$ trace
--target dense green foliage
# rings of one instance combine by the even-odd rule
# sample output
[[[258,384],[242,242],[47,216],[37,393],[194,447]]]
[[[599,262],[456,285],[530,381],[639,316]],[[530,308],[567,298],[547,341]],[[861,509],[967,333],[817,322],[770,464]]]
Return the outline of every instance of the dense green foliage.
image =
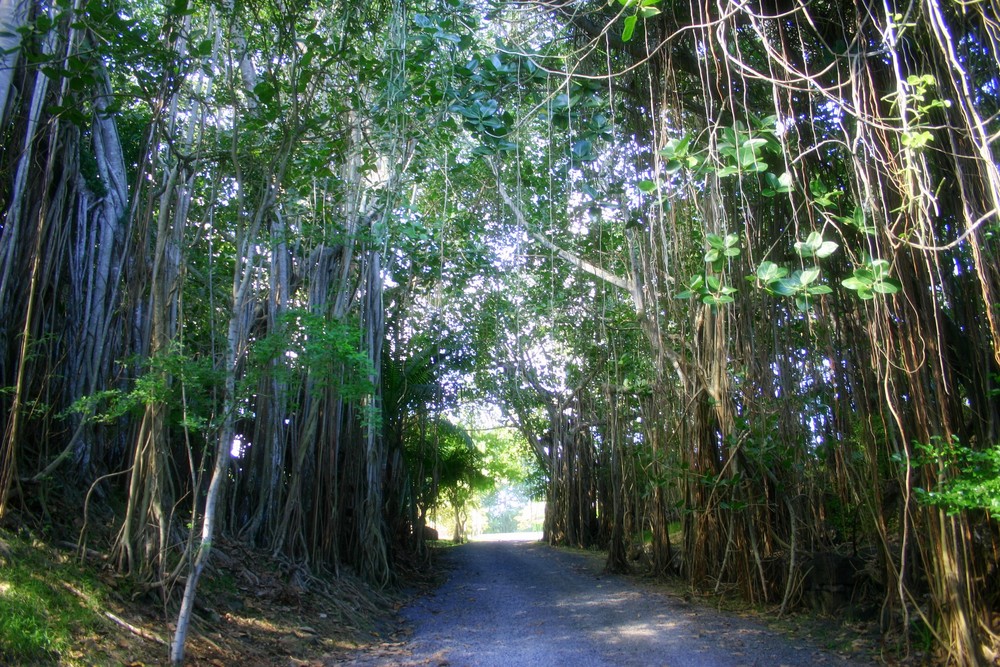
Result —
[[[836,1],[715,5],[657,0],[555,4],[419,0],[365,5],[261,2],[43,3],[3,3],[0,84],[0,387],[6,426],[0,457],[0,515],[5,521],[52,522],[58,506],[100,503],[114,518],[110,550],[119,569],[175,604],[172,582],[185,579],[190,603],[216,529],[317,572],[349,568],[379,586],[423,555],[427,514],[446,498],[460,518],[473,493],[526,484],[527,458],[543,472],[549,542],[607,548],[610,570],[643,563],[653,571],[785,609],[807,603],[819,558],[861,558],[864,581],[850,582],[895,647],[909,648],[912,628],[926,628],[939,661],[965,665],[987,663],[997,650],[997,444],[1000,440],[1000,276],[997,245],[1000,62],[993,5],[925,0],[904,6]],[[482,440],[454,417],[495,405],[526,444]]]

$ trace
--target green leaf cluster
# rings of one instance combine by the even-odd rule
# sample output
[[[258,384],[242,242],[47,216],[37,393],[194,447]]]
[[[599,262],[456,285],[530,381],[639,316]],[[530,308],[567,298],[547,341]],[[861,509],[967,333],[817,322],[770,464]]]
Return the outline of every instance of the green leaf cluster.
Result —
[[[793,245],[796,252],[800,257],[807,258],[814,257],[820,259],[826,258],[831,255],[837,250],[839,246],[836,242],[824,240],[820,232],[813,231],[808,236],[806,240],[797,242]]]
[[[856,206],[850,216],[834,216],[835,219],[849,227],[856,229],[860,233],[871,236],[875,235],[877,232],[876,228],[867,221],[864,210],[860,206]]]
[[[255,343],[251,356],[252,364],[244,383],[248,392],[254,392],[258,373],[266,370],[287,382],[304,379],[307,375],[311,378],[310,387],[314,392],[333,386],[343,399],[356,399],[370,395],[375,391],[370,379],[375,376],[369,354],[361,348],[361,329],[357,322],[336,319],[304,309],[291,309],[280,316],[273,332]]]
[[[925,504],[941,508],[952,515],[963,511],[982,510],[994,518],[1000,517],[1000,445],[994,445],[982,450],[976,450],[960,442],[956,435],[949,441],[940,437],[933,438],[927,443],[914,442],[915,453],[911,459],[910,465],[928,467],[928,473],[937,480],[933,487],[915,489],[916,497]],[[903,460],[901,455],[895,455],[894,460],[902,466]]]
[[[715,273],[698,274],[691,277],[686,288],[675,295],[676,299],[689,299],[696,296],[706,305],[716,306],[733,302],[737,288],[724,284],[718,274],[723,272],[726,262],[732,258],[739,256],[741,252],[738,235],[731,233],[724,236],[712,233],[705,235],[708,248],[705,253],[703,259]]]
[[[676,294],[675,299],[688,299],[698,296],[705,305],[716,306],[734,302],[733,294],[737,292],[737,288],[724,284],[717,275],[694,275],[690,280],[686,289]]]
[[[705,236],[709,247],[704,256],[705,263],[710,264],[715,272],[721,272],[727,260],[739,256],[741,251],[739,245],[739,237],[732,233],[722,236],[710,233]]]
[[[663,170],[668,175],[678,174],[683,170],[690,170],[695,176],[713,173],[720,178],[735,176],[742,179],[752,176],[763,180],[759,182],[761,196],[770,198],[793,191],[795,185],[789,172],[776,173],[771,164],[781,165],[784,161],[784,151],[779,137],[777,117],[773,115],[762,118],[750,116],[750,126],[738,121],[731,126],[721,127],[714,134],[714,140],[699,147],[695,147],[695,137],[691,132],[669,139],[657,154],[664,159]],[[646,185],[639,188],[646,192],[651,192],[657,188]]]
[[[625,17],[621,34],[621,40],[626,43],[632,40],[640,17],[643,19],[648,19],[658,15],[662,11],[655,5],[659,4],[660,0],[616,0],[625,10],[632,10],[634,12]],[[613,4],[615,0],[610,0],[609,4]]]
[[[855,291],[861,299],[870,300],[874,298],[876,294],[889,295],[897,293],[900,289],[900,283],[890,277],[890,264],[886,260],[869,258],[864,265],[855,269],[852,276],[842,281],[842,285],[846,288]]]
[[[774,295],[793,298],[797,309],[801,312],[807,312],[811,310],[814,297],[832,293],[831,287],[823,284],[815,284],[820,275],[820,269],[816,267],[793,271],[789,276],[789,269],[782,267],[770,261],[764,261],[759,265],[755,276],[747,278],[764,286],[765,290]]]

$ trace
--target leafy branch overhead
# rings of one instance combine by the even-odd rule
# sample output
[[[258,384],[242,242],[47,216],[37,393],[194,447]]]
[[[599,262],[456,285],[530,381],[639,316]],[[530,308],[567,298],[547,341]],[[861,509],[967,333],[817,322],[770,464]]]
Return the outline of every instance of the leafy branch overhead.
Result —
[[[634,36],[639,19],[649,19],[661,13],[661,10],[657,6],[661,0],[616,0],[622,7],[623,12],[633,12],[624,17],[621,40],[626,43],[631,41]],[[614,4],[615,0],[609,0],[609,5]]]
[[[171,0],[165,3],[0,2],[0,370],[0,518],[46,535],[82,532],[63,509],[91,502],[80,540],[113,556],[106,563],[178,613],[171,659],[180,665],[200,578],[221,532],[289,563],[295,572],[353,572],[377,588],[429,560],[423,530],[450,499],[455,523],[470,529],[476,499],[503,473],[472,428],[504,428],[547,503],[543,529],[549,542],[607,549],[608,568],[682,577],[691,590],[715,587],[782,614],[807,600],[818,557],[851,560],[851,610],[877,610],[887,654],[918,648],[925,662],[976,667],[998,656],[1000,533],[994,514],[1000,406],[999,64],[993,3],[927,1],[899,11],[889,2],[714,3],[415,0],[411,3],[250,3]]]

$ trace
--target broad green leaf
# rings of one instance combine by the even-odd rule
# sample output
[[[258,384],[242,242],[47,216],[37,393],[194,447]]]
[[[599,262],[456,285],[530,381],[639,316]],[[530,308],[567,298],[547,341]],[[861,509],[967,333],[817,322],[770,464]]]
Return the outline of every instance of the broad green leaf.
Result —
[[[638,185],[639,190],[645,193],[649,193],[655,191],[657,187],[655,182],[651,180],[642,180]]]
[[[821,258],[825,258],[833,254],[839,247],[838,243],[831,241],[824,241],[815,252],[816,257]]]
[[[772,197],[780,193],[786,193],[790,192],[792,183],[790,175],[786,172],[779,177],[773,173],[767,172],[764,177],[765,182],[767,187],[762,189],[762,194],[768,197]]]
[[[668,140],[664,147],[658,151],[658,154],[663,157],[670,159],[677,157],[678,153],[677,147],[678,143],[678,138]]]
[[[728,295],[722,294],[723,295],[707,294],[702,297],[702,302],[707,305],[714,306],[734,302],[734,298]]]
[[[901,287],[894,281],[884,280],[874,283],[871,288],[873,292],[889,295],[898,293]]]
[[[815,197],[819,197],[827,194],[829,191],[825,184],[817,178],[813,178],[809,184],[809,192]]]
[[[797,279],[793,278],[783,278],[770,284],[769,289],[779,296],[790,296],[798,292],[799,286]]]
[[[832,289],[826,285],[816,285],[810,286],[807,290],[808,294],[813,295],[819,295],[832,293]]]
[[[872,281],[864,280],[856,275],[842,280],[842,285],[846,288],[852,290],[859,290],[870,289],[872,285]]]
[[[815,281],[819,277],[820,269],[816,268],[803,269],[799,275],[799,281],[801,285],[807,285]]]
[[[872,283],[876,280],[875,273],[868,269],[863,267],[856,269],[853,273],[853,275],[863,281],[870,285]]]
[[[448,32],[441,30],[437,30],[434,35],[435,39],[456,44],[460,43],[463,40],[460,36],[454,33]]]
[[[741,167],[748,168],[754,165],[758,160],[758,156],[754,150],[745,148],[739,148],[736,152],[736,157]]]
[[[873,276],[880,278],[888,277],[890,270],[890,264],[887,260],[881,259],[874,259],[869,263]]]
[[[261,81],[254,86],[254,93],[261,102],[266,104],[273,100],[276,91],[273,85],[266,81]]]
[[[747,140],[743,142],[742,146],[749,148],[758,148],[763,146],[767,144],[768,140],[764,138],[760,137],[754,137]]]
[[[571,149],[574,158],[580,161],[585,162],[593,161],[597,159],[597,156],[594,152],[592,142],[586,139],[580,139],[572,144]]]
[[[757,270],[757,279],[764,283],[769,283],[787,275],[787,269],[784,269],[773,262],[764,260],[759,266]],[[784,276],[782,273],[784,270]]]
[[[683,165],[680,161],[671,159],[673,160],[669,160],[664,164],[663,169],[666,173],[671,174],[675,173],[681,169]]]
[[[631,15],[625,18],[624,24],[621,36],[622,41],[627,43],[632,39],[638,18],[637,15]]]

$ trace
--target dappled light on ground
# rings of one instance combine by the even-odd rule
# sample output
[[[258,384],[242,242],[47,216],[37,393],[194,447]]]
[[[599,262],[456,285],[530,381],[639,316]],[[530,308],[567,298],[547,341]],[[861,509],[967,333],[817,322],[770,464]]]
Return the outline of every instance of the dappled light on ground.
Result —
[[[873,662],[819,648],[809,641],[792,641],[749,619],[724,614],[641,585],[627,578],[603,573],[603,555],[593,552],[553,549],[542,543],[526,541],[529,534],[482,535],[475,542],[443,551],[450,577],[440,588],[416,601],[401,612],[408,627],[378,651],[366,653],[347,664],[412,666],[435,664],[506,667],[510,665],[569,665],[587,667],[610,665],[669,665],[673,667],[716,667],[754,665],[783,665],[791,667],[818,665],[861,666]]]

